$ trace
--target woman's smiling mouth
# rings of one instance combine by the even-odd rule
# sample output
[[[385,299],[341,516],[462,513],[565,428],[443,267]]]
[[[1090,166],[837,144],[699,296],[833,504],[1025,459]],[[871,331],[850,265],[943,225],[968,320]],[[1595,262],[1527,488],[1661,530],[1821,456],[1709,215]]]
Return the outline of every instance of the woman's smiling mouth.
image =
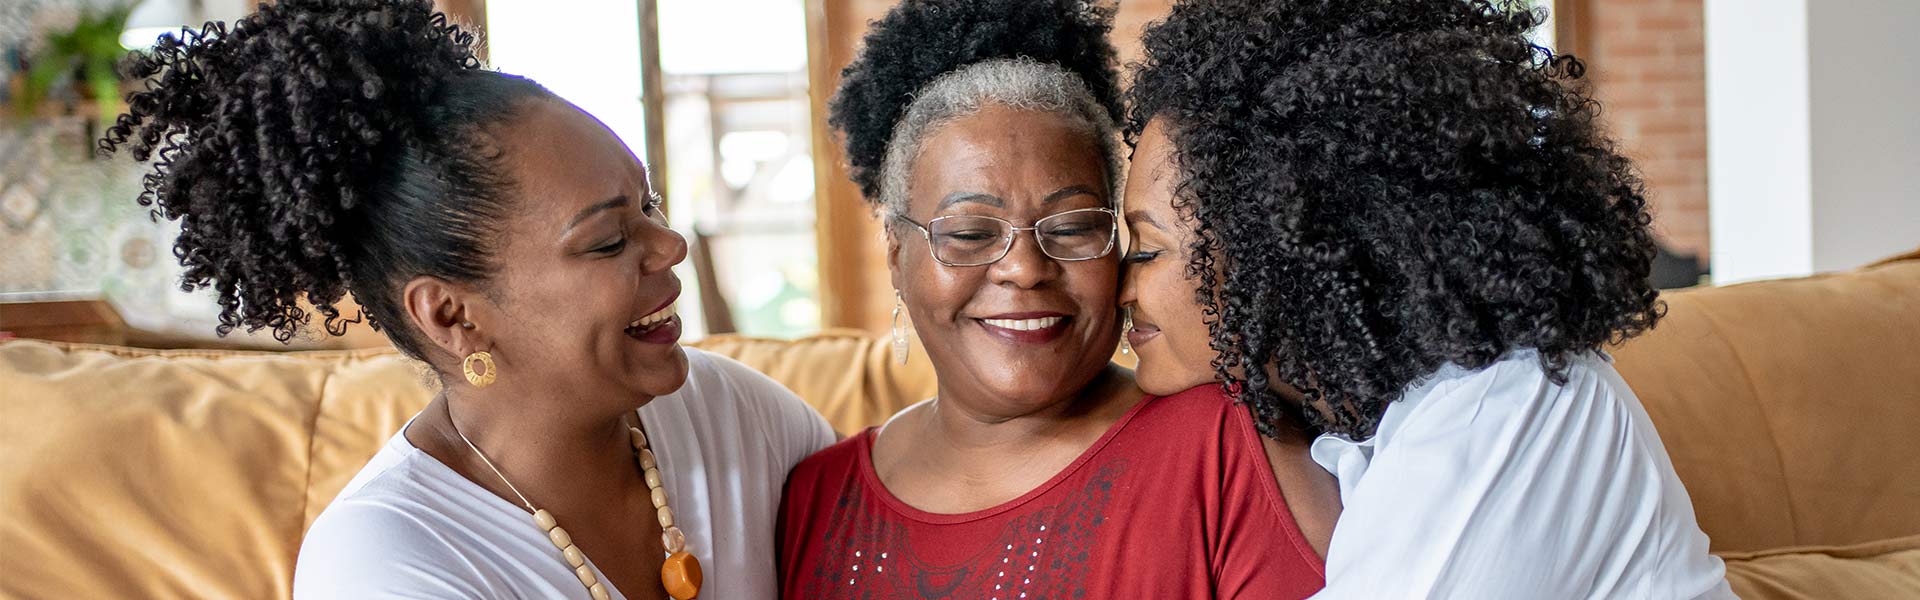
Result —
[[[1004,340],[1016,343],[1043,344],[1056,340],[1064,334],[1072,320],[1071,316],[1059,313],[1043,312],[1027,312],[1002,314],[975,319],[987,333]]]
[[[677,316],[677,298],[651,313],[631,322],[625,329],[626,335],[640,341],[650,343],[673,343],[677,341],[681,332],[680,322]]]
[[[1158,337],[1161,332],[1157,326],[1150,324],[1144,324],[1136,321],[1125,333],[1129,345],[1137,349],[1144,344]]]

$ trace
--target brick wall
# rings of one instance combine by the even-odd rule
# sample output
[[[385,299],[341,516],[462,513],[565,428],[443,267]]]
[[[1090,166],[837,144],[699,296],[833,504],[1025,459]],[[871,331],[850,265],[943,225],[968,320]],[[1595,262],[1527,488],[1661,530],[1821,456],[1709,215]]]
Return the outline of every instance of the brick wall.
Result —
[[[1584,11],[1584,47],[1578,51],[1587,61],[1606,123],[1626,154],[1635,159],[1645,179],[1655,214],[1655,227],[1663,242],[1677,252],[1698,255],[1704,266],[1709,246],[1704,47],[1704,16],[1702,0],[1589,0],[1585,6],[1565,7]]]

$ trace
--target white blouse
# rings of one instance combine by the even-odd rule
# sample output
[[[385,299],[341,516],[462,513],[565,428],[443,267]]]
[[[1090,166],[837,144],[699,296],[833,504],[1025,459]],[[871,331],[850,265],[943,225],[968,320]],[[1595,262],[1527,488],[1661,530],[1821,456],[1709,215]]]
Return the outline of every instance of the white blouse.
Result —
[[[589,598],[587,590],[524,508],[495,496],[407,442],[402,428],[322,513],[304,538],[296,565],[293,595],[296,599],[436,599]],[[686,432],[682,435],[651,435],[649,440],[689,547],[708,573],[700,597],[721,599],[776,598],[775,531],[777,507],[788,470],[801,459],[834,442],[835,435],[821,416],[776,382],[728,358],[688,348],[690,375],[681,390],[657,398],[638,410],[649,431]],[[600,582],[610,581],[589,561]]]
[[[1385,411],[1376,435],[1364,442],[1327,434],[1312,443],[1311,457],[1338,478],[1344,507],[1333,534],[1326,563],[1327,586],[1316,599],[1426,598],[1523,599],[1621,598],[1732,599],[1721,559],[1708,554],[1708,538],[1698,527],[1690,500],[1646,411],[1604,355],[1589,354],[1573,358],[1565,385],[1551,382],[1534,352],[1520,351],[1477,371],[1449,365],[1419,383]]]

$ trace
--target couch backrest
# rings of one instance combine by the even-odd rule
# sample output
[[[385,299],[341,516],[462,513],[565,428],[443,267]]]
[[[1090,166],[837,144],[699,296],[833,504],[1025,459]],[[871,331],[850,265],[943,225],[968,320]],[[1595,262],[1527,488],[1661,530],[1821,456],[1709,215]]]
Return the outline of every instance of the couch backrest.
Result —
[[[298,540],[316,514],[390,433],[428,398],[413,367],[389,353],[273,355],[183,352],[158,353],[17,341],[0,344],[0,515],[1,598],[287,598]]]
[[[1753,551],[1792,546],[1838,546],[1920,533],[1920,252],[1897,260],[1852,272],[1695,290],[1668,295],[1668,316],[1651,332],[1616,350],[1617,367],[1645,404],[1693,500],[1699,520],[1717,551]]]
[[[0,342],[0,516],[0,597],[285,598],[301,534],[368,457],[430,398],[423,369],[391,352],[255,353],[139,350],[23,341]],[[1840,544],[1920,533],[1920,339],[1920,260],[1849,273],[1670,294],[1668,318],[1655,331],[1616,350],[1617,363],[1654,418],[1716,550],[1757,550],[1789,545]],[[855,431],[933,393],[933,375],[920,353],[904,367],[891,362],[886,341],[858,333],[832,332],[794,342],[721,336],[697,343],[768,373],[816,406],[842,433]]]

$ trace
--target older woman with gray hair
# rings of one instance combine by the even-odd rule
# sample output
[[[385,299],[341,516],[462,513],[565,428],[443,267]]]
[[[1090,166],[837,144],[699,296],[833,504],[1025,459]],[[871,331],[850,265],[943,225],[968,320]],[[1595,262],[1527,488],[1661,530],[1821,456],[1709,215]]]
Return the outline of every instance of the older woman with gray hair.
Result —
[[[832,105],[831,122],[844,137],[853,177],[886,226],[888,263],[896,292],[896,357],[907,361],[901,319],[910,318],[938,375],[937,395],[804,461],[791,473],[781,511],[781,587],[788,598],[917,598],[1304,597],[1322,585],[1321,561],[1295,527],[1248,412],[1214,385],[1160,398],[1142,393],[1128,371],[1109,362],[1122,330],[1116,297],[1120,265],[1117,218],[1122,164],[1115,52],[1107,40],[1112,10],[1077,0],[907,0],[873,24]]]

